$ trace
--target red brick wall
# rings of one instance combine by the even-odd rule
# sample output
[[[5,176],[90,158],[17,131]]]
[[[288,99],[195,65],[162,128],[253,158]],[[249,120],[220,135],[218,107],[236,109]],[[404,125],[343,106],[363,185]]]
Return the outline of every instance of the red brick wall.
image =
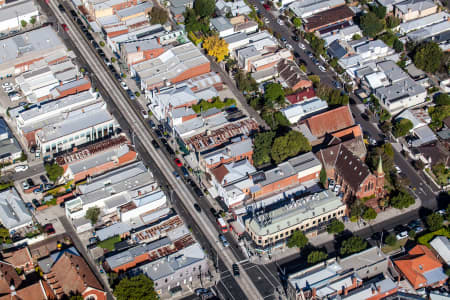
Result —
[[[107,33],[107,36],[111,38],[117,36],[128,33],[129,30],[128,29],[124,29],[122,30],[116,31]]]
[[[117,11],[118,10],[124,9],[129,7],[137,5],[137,1],[135,0],[128,0],[130,1],[123,2],[112,6],[113,10]]]
[[[194,119],[198,116],[194,115],[188,115],[190,116],[186,116],[182,117],[182,122],[185,122],[189,120]]]
[[[145,59],[146,60],[157,57],[163,53],[165,52],[164,48],[156,48],[158,49],[154,49],[146,50],[143,52]]]
[[[301,183],[317,178],[320,172],[316,172],[314,173],[309,175],[298,179],[296,174],[290,177],[285,178],[279,181],[272,183],[261,188],[261,190],[253,194],[253,198],[258,198],[268,194],[270,194],[292,185]]]
[[[362,185],[358,191],[354,191],[356,195],[357,198],[362,198],[371,196],[375,193],[376,181],[376,177],[372,174],[371,174],[363,181]],[[370,189],[367,190],[367,192],[365,187],[370,183],[373,187]]]
[[[91,84],[89,81],[88,83],[76,86],[76,87],[62,91],[59,92],[59,96],[56,98],[60,98],[75,94],[85,91],[89,90],[91,88]]]
[[[91,295],[95,296],[94,298],[97,300],[105,300],[107,299],[106,294],[106,292],[97,290],[95,289],[89,288],[83,292],[82,295],[84,299]]]
[[[35,134],[37,130],[34,131],[26,133],[23,134],[25,139],[27,141],[27,145],[30,149],[31,147],[31,146],[36,144],[35,135]]]
[[[15,65],[15,69],[21,69],[21,72],[25,72],[24,71],[29,69],[24,67],[31,65],[32,63],[33,65],[33,63],[41,60],[45,58],[44,57],[41,57],[28,61]]]
[[[396,288],[392,290],[385,293],[381,294],[378,293],[378,294],[371,297],[367,298],[367,300],[378,300],[382,298],[386,297],[397,292],[398,288],[397,286]]]
[[[214,164],[209,164],[205,160],[206,168],[210,169],[215,168],[220,165],[223,164],[225,164],[234,161],[238,161],[243,159],[247,159],[252,165],[253,163],[252,159],[253,151],[253,150],[236,157],[234,157],[227,159],[223,159],[219,162]]]
[[[56,59],[48,62],[49,65],[55,64],[59,62],[63,61],[67,59],[67,56],[63,56],[61,57]]]

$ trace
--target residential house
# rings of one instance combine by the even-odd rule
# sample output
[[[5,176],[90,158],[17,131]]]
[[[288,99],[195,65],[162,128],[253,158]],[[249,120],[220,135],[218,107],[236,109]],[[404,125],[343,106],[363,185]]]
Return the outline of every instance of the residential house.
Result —
[[[278,244],[284,244],[296,230],[300,230],[310,237],[317,235],[317,231],[325,227],[332,219],[341,218],[346,214],[346,205],[342,202],[341,198],[330,191],[324,189],[324,191],[295,200],[281,207],[275,205],[275,210],[269,207],[265,207],[264,211],[259,212],[252,217],[245,220],[245,226],[246,230],[258,248],[263,249],[279,246]]]
[[[301,89],[312,88],[312,81],[308,79],[306,75],[298,66],[295,62],[291,60],[284,59],[280,60],[276,67],[277,67],[277,72],[279,76],[279,80],[283,86],[287,87],[294,91]]]
[[[154,282],[156,292],[161,293],[164,291],[169,291],[173,288],[178,287],[183,287],[189,291],[191,282],[200,276],[205,276],[209,271],[208,260],[204,252],[198,243],[195,243],[177,252],[150,262],[141,265],[129,271],[129,274],[144,274]]]
[[[327,110],[328,106],[327,102],[321,99],[316,97],[308,100],[305,100],[296,104],[287,107],[280,110],[289,122],[289,123],[294,124],[301,120],[313,115]]]
[[[441,22],[432,24],[424,27],[420,29],[410,32],[407,35],[408,39],[416,43],[419,43],[423,41],[434,41],[439,44],[443,42],[446,43],[449,38],[450,24],[450,19],[446,18]]]
[[[48,156],[60,152],[71,149],[77,146],[85,144],[114,134],[115,130],[118,125],[117,122],[108,110],[105,102],[100,102],[72,111],[60,117],[54,122],[50,123],[35,132],[36,145],[40,148],[41,152],[44,156]]]
[[[139,3],[136,5],[124,8],[125,9],[116,10],[115,13],[119,20],[119,21],[124,22],[131,19],[143,17],[147,20],[149,14],[150,14],[151,10],[153,7],[153,3],[148,1],[144,1],[144,2]]]
[[[231,2],[222,0],[218,0],[216,3],[216,10],[220,16],[227,16],[225,15],[230,14],[233,16],[245,15],[249,15],[252,11],[249,6],[248,6],[244,0],[238,0]]]
[[[306,89],[298,91],[290,95],[286,96],[286,99],[289,103],[294,104],[311,99],[315,98],[316,95],[314,89],[312,88],[306,88]]]
[[[245,18],[243,22],[236,23],[234,24],[232,23],[235,32],[241,32],[246,34],[250,34],[255,33],[258,31],[258,23],[250,19],[246,18]],[[238,18],[240,17],[235,17]]]
[[[345,5],[345,1],[341,0],[303,0],[299,1],[290,1],[293,2],[289,4],[288,7],[296,16],[303,19],[315,14],[340,6]]]
[[[169,3],[169,9],[175,21],[180,22],[184,22],[184,15],[183,15],[187,7],[188,8],[193,8],[193,5],[194,1],[192,0],[170,0]]]
[[[320,29],[343,22],[352,20],[353,16],[355,15],[353,11],[345,5],[340,5],[342,6],[335,7],[315,14],[311,16],[304,19],[304,27],[306,32],[313,32]]]
[[[132,74],[141,80],[141,90],[149,91],[153,89],[178,83],[210,72],[210,62],[196,46],[193,43],[189,42],[169,49],[167,51],[155,58],[150,59],[143,62],[132,65],[130,69]]]
[[[88,299],[107,300],[106,292],[84,259],[80,254],[76,248],[72,246],[72,247],[54,252],[48,257],[40,259],[38,262],[40,269],[43,273],[43,277],[49,285],[51,289],[59,300],[68,295],[80,293],[84,299]]]
[[[450,243],[449,239],[445,236],[436,236],[430,243],[430,245],[433,249],[437,256],[442,262],[448,266],[450,265]]]
[[[411,110],[407,109],[395,117],[395,121],[399,121],[403,119],[407,119],[411,121],[414,127],[410,131],[413,138],[408,140],[408,143],[413,147],[418,147],[427,144],[432,143],[437,141],[437,137],[432,130],[428,127],[427,123],[420,120],[415,116]]]
[[[50,64],[68,56],[67,48],[61,39],[56,33],[50,25],[36,29],[8,38],[2,40],[2,53],[0,57],[0,76],[3,77],[14,75],[18,75],[29,70],[31,65],[39,61],[50,63]],[[45,40],[41,38],[45,36]]]
[[[8,4],[2,7],[0,11],[0,32],[10,31],[14,29],[20,29],[22,26],[21,22],[24,21],[29,23],[32,18],[37,22],[38,22],[40,18],[38,9],[34,1],[15,1]]]
[[[249,164],[253,164],[252,158],[253,154],[253,146],[251,138],[243,138],[229,144],[217,150],[200,154],[199,163],[200,166],[204,171],[215,168],[222,164],[227,164],[231,162],[235,162],[240,160],[245,159],[251,163]]]
[[[210,25],[211,29],[217,32],[221,38],[234,34],[234,28],[232,24],[230,23],[229,19],[222,16],[210,19]]]
[[[288,275],[287,284],[287,293],[289,299],[294,299],[305,300],[309,299],[342,298],[349,297],[353,291],[358,291],[357,287],[364,289],[363,282],[365,279],[384,274],[384,278],[389,280],[383,283],[379,282],[375,283],[377,290],[376,294],[380,294],[378,290],[378,286],[387,292],[391,291],[393,287],[389,276],[391,261],[378,247],[373,247],[363,251],[344,258],[335,257],[298,272]],[[350,299],[373,299],[363,297],[359,298],[354,297]],[[381,293],[378,298],[373,298],[378,299],[382,297],[384,293]]]
[[[437,5],[431,0],[407,0],[402,2],[394,4],[394,16],[401,19],[403,23],[405,22],[435,14],[437,11]]]
[[[406,22],[401,23],[398,27],[399,32],[402,34],[407,34],[413,31],[415,31],[426,27],[435,24],[440,23],[449,19],[450,15],[446,12],[442,11],[422,18],[416,19]]]
[[[386,297],[395,294],[399,290],[399,286],[387,275],[380,274],[380,275],[363,283],[363,285],[359,287],[348,292],[341,296],[341,299],[352,300],[357,300],[361,299],[372,300],[386,299]]]
[[[21,246],[21,247],[9,249],[5,249],[2,253],[2,261],[8,263],[18,269],[21,269],[26,274],[30,273],[34,271],[34,262],[28,247],[26,246]]]
[[[55,160],[58,165],[63,168],[64,172],[62,177],[67,181],[80,182],[88,177],[92,177],[134,161],[137,157],[137,153],[130,144],[125,135],[121,135],[118,137],[98,142],[65,154],[58,156]]]
[[[33,221],[32,216],[30,212],[26,207],[24,202],[20,196],[17,192],[15,188],[9,188],[11,189],[4,190],[0,192],[0,221],[3,226],[11,232],[17,231],[25,227],[29,227],[33,225]]]
[[[386,8],[386,13],[388,13],[392,14],[394,10],[394,5],[395,5],[399,3],[405,1],[403,0],[376,0],[377,4],[382,6]]]
[[[423,245],[417,245],[409,251],[408,254],[403,257],[397,259],[393,262],[403,278],[407,279],[414,289],[418,289],[428,287],[438,287],[443,285],[449,277],[444,273],[442,264],[429,248]]]
[[[160,35],[164,36],[168,34],[164,28],[161,24],[156,24],[152,25],[148,24],[139,28],[135,28],[134,30],[126,32],[125,33],[113,36],[114,37],[108,36],[106,38],[106,44],[116,53],[120,53],[121,49],[120,48],[120,43],[125,43],[148,39],[150,40]],[[177,31],[174,35],[179,36],[181,32]]]
[[[20,145],[5,121],[1,116],[0,118],[0,163],[10,163],[15,161],[21,158],[22,154],[22,149]]]
[[[137,0],[132,0],[128,1],[122,0],[107,0],[105,1],[88,1],[85,5],[88,11],[89,15],[95,19],[114,15],[116,11],[117,11],[134,6],[138,4]]]
[[[164,53],[165,49],[159,43],[157,37],[154,38],[120,43],[120,50],[121,56],[129,67],[134,64],[140,63],[149,59],[155,58]]]
[[[351,25],[350,23],[346,23],[347,26],[337,25],[330,28],[326,28],[319,31],[321,40],[322,38],[325,42],[325,47],[327,47],[331,44],[336,40],[341,40],[348,41],[352,40],[355,35],[363,36],[362,32],[358,25]]]

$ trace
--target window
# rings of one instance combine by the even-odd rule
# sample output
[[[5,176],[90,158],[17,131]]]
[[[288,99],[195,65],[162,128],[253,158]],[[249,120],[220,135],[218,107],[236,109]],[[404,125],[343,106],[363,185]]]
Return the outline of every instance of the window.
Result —
[[[314,219],[313,224],[316,224],[316,221]]]
[[[72,142],[73,141],[73,137],[70,137],[69,140],[69,142]]]
[[[84,300],[97,300],[97,299],[96,295],[90,295],[86,297],[85,296]]]

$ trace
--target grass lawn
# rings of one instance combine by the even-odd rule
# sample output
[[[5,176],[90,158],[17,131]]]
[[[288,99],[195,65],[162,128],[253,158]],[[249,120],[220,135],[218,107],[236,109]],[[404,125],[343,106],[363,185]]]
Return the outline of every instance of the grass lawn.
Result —
[[[393,251],[398,249],[406,244],[409,239],[407,238],[406,238],[399,241],[397,240],[395,244],[396,245],[391,246],[386,244],[382,247],[382,251],[386,254],[387,254]]]
[[[109,249],[107,250],[113,251],[114,249],[114,244],[121,241],[121,240],[120,236],[116,235],[116,236],[110,238],[99,243],[98,242],[98,246],[104,249]]]

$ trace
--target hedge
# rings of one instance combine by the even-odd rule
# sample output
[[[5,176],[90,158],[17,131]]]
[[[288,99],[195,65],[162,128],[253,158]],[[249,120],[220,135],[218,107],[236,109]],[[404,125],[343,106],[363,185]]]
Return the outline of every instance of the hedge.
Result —
[[[189,31],[188,34],[189,39],[196,45],[197,45],[202,42],[202,39],[201,38],[197,38],[195,34],[191,31]]]
[[[450,238],[450,231],[446,228],[445,227],[436,231],[428,233],[424,235],[419,237],[417,240],[419,244],[425,245],[428,247],[430,247],[429,242],[431,240],[436,236],[445,236],[448,238]]]

